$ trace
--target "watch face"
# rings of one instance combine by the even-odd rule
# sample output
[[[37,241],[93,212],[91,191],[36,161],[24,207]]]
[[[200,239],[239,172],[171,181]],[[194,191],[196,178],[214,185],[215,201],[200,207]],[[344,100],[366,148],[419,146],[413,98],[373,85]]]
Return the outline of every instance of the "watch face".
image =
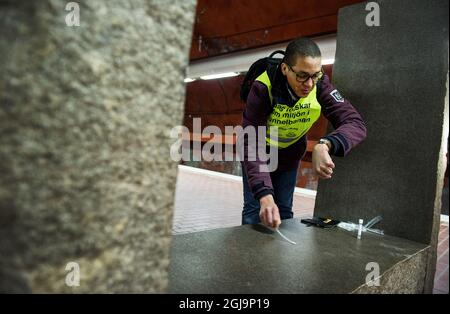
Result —
[[[324,139],[320,139],[318,143],[320,144],[324,144],[325,145],[330,149],[330,145],[328,140]]]

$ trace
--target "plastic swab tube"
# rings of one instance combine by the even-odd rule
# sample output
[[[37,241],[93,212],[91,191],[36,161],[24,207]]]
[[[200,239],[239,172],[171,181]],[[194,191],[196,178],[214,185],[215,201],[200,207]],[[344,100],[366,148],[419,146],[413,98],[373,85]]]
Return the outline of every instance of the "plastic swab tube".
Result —
[[[361,239],[363,224],[363,219],[359,219],[359,224],[358,228],[357,239]]]

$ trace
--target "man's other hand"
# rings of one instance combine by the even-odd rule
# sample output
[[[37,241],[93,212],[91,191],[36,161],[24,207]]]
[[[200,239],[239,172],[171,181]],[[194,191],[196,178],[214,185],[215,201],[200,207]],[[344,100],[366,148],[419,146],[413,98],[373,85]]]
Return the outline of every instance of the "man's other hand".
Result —
[[[279,210],[271,194],[264,196],[260,199],[260,213],[259,213],[261,221],[266,226],[274,228],[278,228],[281,223],[280,215],[279,214]]]
[[[312,165],[315,172],[321,179],[330,179],[333,173],[335,166],[329,154],[329,149],[327,145],[323,144],[318,144],[314,146],[312,157]]]

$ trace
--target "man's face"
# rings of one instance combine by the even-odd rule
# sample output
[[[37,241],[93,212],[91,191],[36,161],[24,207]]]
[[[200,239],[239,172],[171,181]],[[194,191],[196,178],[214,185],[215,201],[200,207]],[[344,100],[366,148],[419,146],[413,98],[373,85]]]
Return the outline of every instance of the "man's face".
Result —
[[[298,57],[295,64],[291,65],[285,64],[287,63],[282,63],[282,72],[287,78],[288,83],[295,92],[298,97],[306,97],[312,90],[317,80],[321,75],[321,57],[307,57]],[[316,80],[312,79],[315,78]]]

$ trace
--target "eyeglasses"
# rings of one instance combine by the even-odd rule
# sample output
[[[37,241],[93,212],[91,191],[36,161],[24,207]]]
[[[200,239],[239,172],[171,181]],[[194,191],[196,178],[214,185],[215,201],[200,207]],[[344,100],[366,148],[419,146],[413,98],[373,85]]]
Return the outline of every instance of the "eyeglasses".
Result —
[[[319,79],[321,79],[323,75],[323,71],[322,70],[311,75],[309,73],[303,72],[295,72],[289,64],[286,64],[291,71],[296,75],[296,78],[297,82],[304,83],[306,82],[311,78],[315,84]]]

